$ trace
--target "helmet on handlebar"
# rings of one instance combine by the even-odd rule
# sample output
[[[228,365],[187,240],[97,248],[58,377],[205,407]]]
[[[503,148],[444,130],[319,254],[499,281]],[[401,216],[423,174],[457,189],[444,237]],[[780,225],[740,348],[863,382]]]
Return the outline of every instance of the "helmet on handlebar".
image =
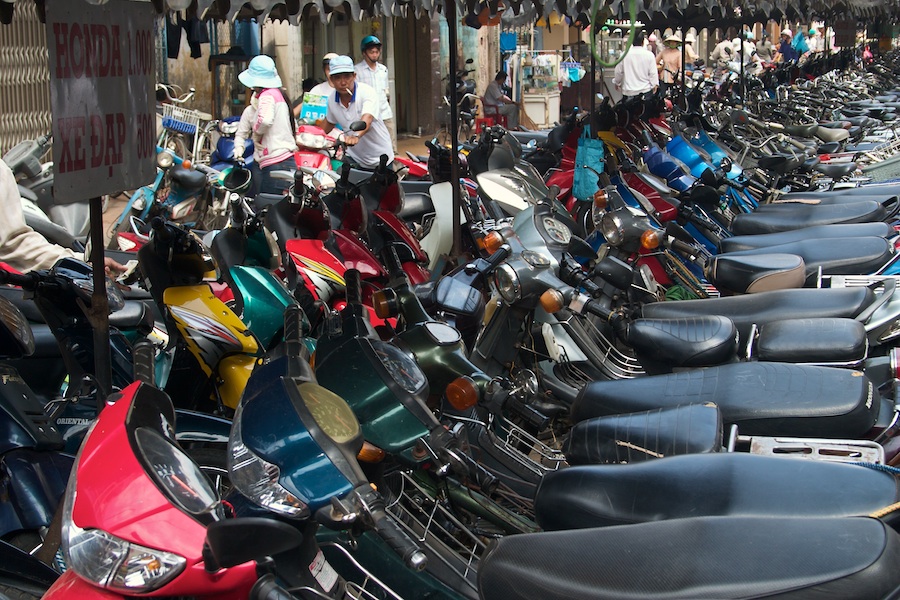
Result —
[[[362,39],[360,46],[360,51],[365,52],[372,47],[381,47],[382,43],[379,38],[373,35],[368,35]]]

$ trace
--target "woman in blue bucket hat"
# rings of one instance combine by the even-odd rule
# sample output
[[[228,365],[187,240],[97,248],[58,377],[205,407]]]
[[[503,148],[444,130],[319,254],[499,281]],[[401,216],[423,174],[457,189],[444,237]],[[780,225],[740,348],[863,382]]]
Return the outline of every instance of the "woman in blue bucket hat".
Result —
[[[265,55],[260,55],[253,58],[246,69],[238,75],[239,82],[252,90],[250,105],[244,109],[235,138],[235,160],[241,161],[245,139],[251,138],[254,144],[254,162],[251,166],[252,183],[249,195],[254,195],[258,192],[280,194],[290,186],[289,182],[272,179],[270,173],[277,170],[296,170],[296,164],[293,153],[296,149],[295,128],[291,105],[284,90],[273,59]]]

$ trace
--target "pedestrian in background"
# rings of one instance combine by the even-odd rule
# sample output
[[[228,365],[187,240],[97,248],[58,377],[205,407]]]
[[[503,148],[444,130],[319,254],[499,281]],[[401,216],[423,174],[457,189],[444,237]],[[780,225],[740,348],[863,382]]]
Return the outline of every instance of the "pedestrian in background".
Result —
[[[757,54],[762,61],[769,62],[773,60],[774,47],[765,30],[761,33],[761,40],[759,44],[757,44]]]
[[[391,145],[396,154],[396,135],[393,122],[393,114],[390,102],[389,75],[387,67],[379,62],[382,51],[382,44],[378,37],[370,35],[363,38],[360,47],[363,59],[355,65],[357,80],[374,88],[379,100],[380,115],[374,115],[380,118],[387,128],[390,135]]]
[[[673,33],[664,39],[665,48],[659,53],[657,63],[660,70],[659,81],[660,79],[660,88],[663,94],[671,87],[676,84],[681,75],[682,63],[682,54],[681,50],[682,38],[677,34]]]
[[[239,82],[252,90],[250,105],[244,109],[234,138],[235,160],[243,161],[244,141],[249,138],[254,142],[254,162],[251,166],[251,193],[280,194],[290,186],[289,182],[273,179],[269,173],[278,170],[296,170],[293,153],[297,148],[294,134],[296,130],[291,105],[282,87],[282,82],[272,58],[263,54],[253,58],[246,69],[238,75]]]
[[[631,97],[650,92],[656,92],[659,86],[659,75],[654,54],[643,47],[644,41],[644,32],[637,32],[634,37],[633,44],[624,57],[615,67],[613,82],[616,89],[621,91],[624,96]]]

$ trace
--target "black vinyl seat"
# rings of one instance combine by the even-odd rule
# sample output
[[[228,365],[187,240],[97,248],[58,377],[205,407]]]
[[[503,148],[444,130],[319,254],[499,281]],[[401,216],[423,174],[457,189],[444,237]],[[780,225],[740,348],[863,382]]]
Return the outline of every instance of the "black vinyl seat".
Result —
[[[720,252],[725,253],[758,248],[763,248],[805,240],[817,240],[848,237],[862,237],[875,236],[887,238],[895,235],[895,231],[888,223],[882,222],[843,224],[826,225],[767,234],[733,236],[729,238],[722,239],[719,245]]]
[[[900,536],[883,522],[868,518],[779,518],[758,516],[750,517],[709,517],[673,520],[599,529],[588,529],[507,536],[494,542],[482,559],[478,575],[479,597],[485,600],[637,600],[678,600],[772,598],[783,600],[869,600],[886,598],[900,586]]]

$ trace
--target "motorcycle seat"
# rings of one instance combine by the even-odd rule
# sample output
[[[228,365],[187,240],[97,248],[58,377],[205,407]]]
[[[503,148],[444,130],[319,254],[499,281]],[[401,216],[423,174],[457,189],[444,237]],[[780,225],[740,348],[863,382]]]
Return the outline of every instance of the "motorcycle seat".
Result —
[[[794,254],[770,252],[757,255],[721,254],[713,257],[706,269],[707,278],[721,291],[740,294],[803,287],[807,276],[807,269],[803,258]]]
[[[672,318],[715,314],[729,317],[737,327],[743,344],[749,334],[753,324],[761,325],[766,322],[794,318],[837,317],[854,318],[870,305],[875,299],[874,293],[866,287],[849,287],[845,288],[777,290],[763,293],[696,300],[658,302],[643,305],[641,316],[645,318]]]
[[[187,191],[197,191],[202,189],[206,186],[207,180],[207,174],[193,169],[178,168],[172,168],[168,171],[168,175],[173,185]]]
[[[847,238],[833,238],[823,244],[820,240],[808,239],[762,248],[739,251],[727,254],[731,257],[770,256],[774,253],[781,254],[793,254],[801,256],[806,266],[806,281],[814,285],[819,268],[825,275],[850,275],[864,273],[873,273],[885,265],[894,255],[894,249],[892,243],[881,237],[849,237]]]
[[[900,491],[893,478],[877,470],[833,462],[756,455],[745,453],[717,453],[687,454],[625,464],[575,466],[546,474],[535,495],[535,517],[544,530],[576,529],[631,524],[699,516],[731,517],[761,515],[771,516],[836,517],[863,516],[900,500]]]
[[[398,215],[403,221],[418,220],[428,214],[434,214],[435,210],[430,195],[426,193],[417,193],[405,192],[404,199],[402,207]]]
[[[833,143],[823,143],[818,146],[816,151],[819,155],[836,153],[840,151],[840,145],[837,141]],[[851,136],[853,133],[851,129]]]
[[[842,128],[844,129],[853,124],[846,120],[835,120],[837,121],[820,122],[819,125],[820,127],[833,128]]]
[[[875,202],[885,206],[890,206],[898,201],[898,194],[880,193],[871,189],[868,194],[854,193],[841,193],[848,190],[840,189],[827,192],[802,192],[782,194],[768,203],[760,204],[755,211],[783,210],[779,207],[790,206],[797,207],[803,205],[812,207],[840,205],[861,202]]]
[[[122,309],[109,314],[109,326],[121,329],[135,329],[142,325],[147,326],[151,329],[153,323],[152,314],[145,303],[140,301],[126,301]]]
[[[592,381],[581,390],[571,408],[570,417],[574,423],[594,417],[634,412],[698,402],[712,402],[719,406],[725,426],[737,424],[743,434],[751,435],[817,437],[856,439],[865,436],[877,421],[881,407],[880,399],[870,380],[857,370],[770,362],[741,362],[706,368],[625,380]]]
[[[806,157],[800,157],[789,154],[774,154],[776,155],[765,156],[758,159],[757,163],[760,168],[782,175],[795,170],[803,163]]]
[[[754,344],[753,353],[758,360],[764,361],[787,362],[840,366],[861,364],[867,355],[868,341],[864,325],[857,320],[842,318],[817,318],[815,319],[789,319],[767,323],[759,327],[759,334]]]
[[[817,132],[818,128],[818,124],[809,124],[805,125],[784,125],[784,132],[789,135],[805,138],[813,137]]]
[[[849,203],[811,206],[794,204],[762,205],[752,213],[743,213],[734,217],[732,224],[732,232],[736,235],[770,233],[820,225],[839,223],[858,223],[882,221],[886,215],[884,207],[877,202],[869,200]]]
[[[577,423],[571,430],[563,448],[567,462],[571,465],[592,465],[630,463],[677,455],[720,452],[723,442],[723,424],[718,407],[711,403],[703,404],[690,404],[633,413],[588,419]],[[542,499],[539,495],[534,499],[544,507],[554,494],[546,489]],[[538,518],[550,522],[553,516],[543,519],[539,513]],[[572,501],[577,504],[577,497]]]
[[[721,253],[729,253],[758,248],[766,248],[807,239],[817,240],[846,237],[878,236],[886,238],[893,236],[895,232],[889,224],[881,222],[861,223],[825,225],[767,234],[735,236],[722,239],[719,244]]]
[[[900,571],[894,567],[900,555],[900,536],[884,522],[870,518],[775,518],[764,515],[743,517],[700,517],[596,529],[586,529],[505,536],[493,542],[481,560],[478,576],[480,598],[567,600],[574,598],[589,600],[636,598],[651,600],[776,597],[782,600],[806,599],[829,600],[858,600],[888,597],[900,584]]]
[[[850,132],[842,128],[837,129],[817,126],[815,133],[816,137],[825,142],[839,142],[847,140],[850,136]]]
[[[808,173],[815,169],[821,162],[820,156],[812,156],[814,157],[807,158],[802,164],[800,168],[801,172]]]
[[[815,166],[815,170],[831,178],[841,178],[849,175],[855,171],[858,165],[853,161],[842,163],[820,163]]]
[[[737,355],[737,330],[732,321],[726,317],[718,316],[697,316],[696,317],[669,319],[637,319],[629,324],[625,338],[626,343],[634,350],[639,361],[648,373],[669,373],[675,368],[689,368],[721,364],[734,360]]]

